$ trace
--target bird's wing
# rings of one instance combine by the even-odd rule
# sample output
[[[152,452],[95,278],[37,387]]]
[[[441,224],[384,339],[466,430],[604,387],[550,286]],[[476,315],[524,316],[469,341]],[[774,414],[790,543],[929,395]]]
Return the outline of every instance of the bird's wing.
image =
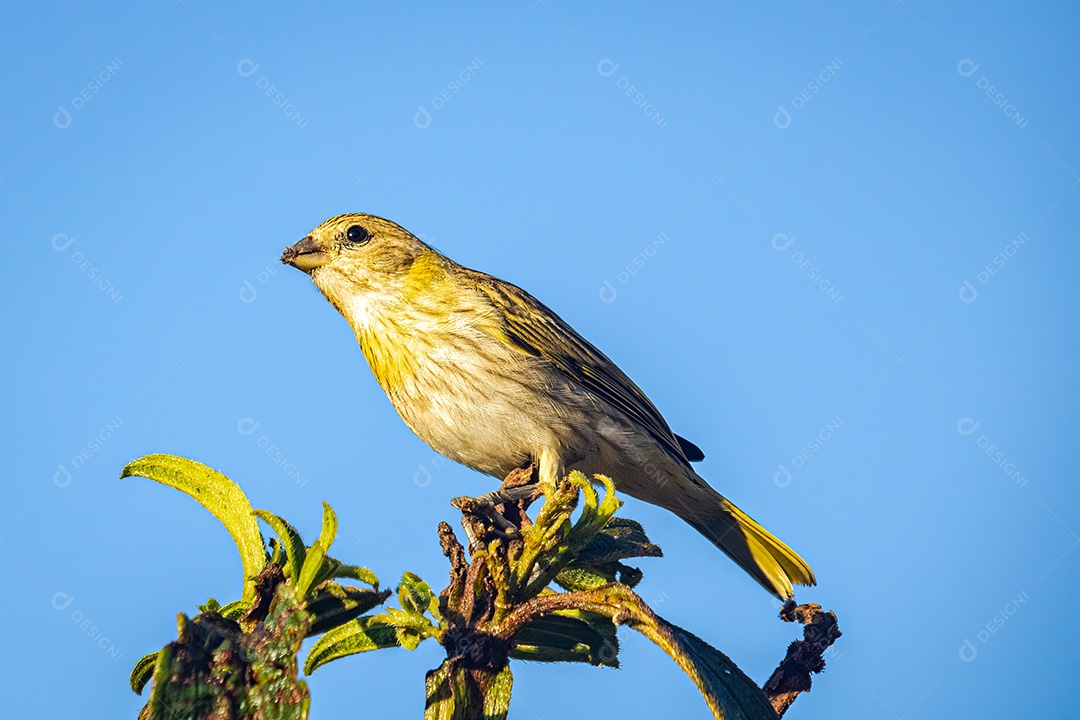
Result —
[[[691,462],[699,462],[705,459],[704,452],[697,445],[676,433],[675,438],[687,459]]]
[[[674,458],[687,463],[687,453],[658,410],[636,384],[609,359],[551,310],[526,292],[509,283],[485,276],[475,286],[489,299],[497,311],[496,322],[486,329],[522,352],[532,356],[544,358],[567,377],[619,410],[642,427]],[[690,444],[702,458],[701,451]]]

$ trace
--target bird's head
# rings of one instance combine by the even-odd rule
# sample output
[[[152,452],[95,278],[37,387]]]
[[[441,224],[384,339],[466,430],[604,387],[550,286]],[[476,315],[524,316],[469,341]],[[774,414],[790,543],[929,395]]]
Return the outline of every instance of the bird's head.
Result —
[[[357,322],[363,325],[375,314],[402,301],[419,288],[437,286],[451,263],[405,229],[393,222],[373,215],[354,213],[340,215],[326,220],[297,243],[285,249],[280,261],[307,273],[322,293],[356,328]]]
[[[339,215],[327,220],[314,229],[304,238],[284,251],[280,262],[294,266],[315,278],[322,273],[347,273],[356,280],[366,279],[372,282],[379,282],[381,276],[392,276],[407,273],[417,257],[430,248],[406,230],[395,223],[372,215],[354,213]]]

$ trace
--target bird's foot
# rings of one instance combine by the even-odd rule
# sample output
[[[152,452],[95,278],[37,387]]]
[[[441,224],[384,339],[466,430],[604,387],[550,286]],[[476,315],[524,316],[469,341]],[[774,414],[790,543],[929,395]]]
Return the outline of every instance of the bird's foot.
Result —
[[[470,542],[470,549],[483,547],[483,539],[490,534],[509,540],[521,539],[521,529],[529,527],[531,523],[526,513],[528,506],[541,494],[534,466],[511,471],[498,490],[476,497],[461,496],[451,500],[451,505],[463,513],[462,523]]]
[[[514,486],[508,487],[505,485],[498,490],[484,494],[474,499],[482,503],[488,503],[492,505],[497,505],[516,504],[524,499],[530,502],[535,499],[539,491],[538,485],[532,484],[528,485]]]
[[[505,517],[499,510],[498,506],[502,505],[508,501],[496,491],[475,498],[463,496],[451,499],[451,505],[466,515],[481,516],[488,520],[495,526],[492,531],[499,532],[506,537],[516,537],[520,534],[517,526]]]

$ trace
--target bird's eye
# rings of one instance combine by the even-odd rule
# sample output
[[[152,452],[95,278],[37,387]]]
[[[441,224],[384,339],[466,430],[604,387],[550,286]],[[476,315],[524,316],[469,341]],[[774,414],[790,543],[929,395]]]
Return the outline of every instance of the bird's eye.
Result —
[[[357,244],[363,244],[367,242],[371,239],[370,233],[363,227],[359,225],[351,225],[346,232],[346,237],[348,241]]]

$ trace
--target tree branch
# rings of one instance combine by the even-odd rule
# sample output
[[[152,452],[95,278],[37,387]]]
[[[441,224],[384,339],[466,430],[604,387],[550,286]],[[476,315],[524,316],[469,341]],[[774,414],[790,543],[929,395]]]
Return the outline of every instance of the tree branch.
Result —
[[[825,666],[824,653],[842,634],[839,629],[836,616],[832,611],[824,612],[821,606],[813,603],[796,606],[792,600],[781,610],[780,616],[783,621],[804,623],[804,639],[794,641],[789,645],[786,656],[762,688],[779,717],[783,715],[800,693],[810,691],[812,682],[811,674],[823,672]]]

